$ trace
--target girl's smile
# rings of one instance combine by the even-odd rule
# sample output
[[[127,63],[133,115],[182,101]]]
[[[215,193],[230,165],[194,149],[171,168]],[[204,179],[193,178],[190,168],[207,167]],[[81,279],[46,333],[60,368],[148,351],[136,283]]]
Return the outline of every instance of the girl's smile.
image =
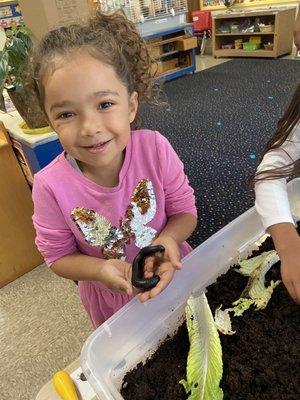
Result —
[[[99,142],[95,144],[87,146],[84,146],[82,147],[88,151],[93,154],[94,153],[100,153],[106,151],[109,145],[113,139],[109,139],[111,140],[103,141]]]
[[[65,61],[62,67],[56,69],[52,74],[48,74],[44,79],[45,97],[45,109],[51,124],[57,133],[65,151],[76,159],[83,173],[91,179],[101,184],[109,185],[115,185],[118,180],[118,175],[123,163],[124,151],[130,138],[131,126],[136,114],[138,103],[136,92],[129,94],[126,86],[117,76],[113,67],[89,55],[87,51],[77,50]],[[112,178],[107,181],[102,179],[108,175]]]

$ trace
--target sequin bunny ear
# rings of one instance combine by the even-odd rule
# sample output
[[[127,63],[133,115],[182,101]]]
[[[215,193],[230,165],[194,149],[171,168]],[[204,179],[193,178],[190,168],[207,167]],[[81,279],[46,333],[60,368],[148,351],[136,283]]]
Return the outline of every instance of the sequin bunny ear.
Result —
[[[125,245],[133,236],[130,230],[124,233],[119,229],[111,225],[108,220],[93,210],[81,207],[77,207],[72,211],[71,216],[73,220],[84,237],[86,242],[92,246],[103,246],[102,252],[105,259],[110,259],[114,258],[121,259],[125,259]]]
[[[77,207],[72,211],[71,216],[72,220],[75,222],[79,230],[83,235],[87,243],[93,246],[104,246],[108,239],[116,229],[109,222],[106,218],[100,215],[96,211],[81,207]]]
[[[156,211],[156,200],[153,188],[152,182],[147,179],[139,181],[131,197],[131,203],[127,208],[124,217],[121,219],[119,228],[114,227],[107,219],[93,210],[82,207],[77,207],[71,212],[71,217],[84,237],[86,242],[92,246],[103,246],[103,256],[106,258],[114,258],[125,259],[126,245],[133,240],[138,248],[149,246],[156,235],[156,230],[150,227],[144,226],[154,218]]]
[[[151,181],[147,179],[144,179],[137,185],[131,197],[131,203],[126,213],[128,216],[129,214],[131,218],[130,224],[131,230],[135,237],[135,243],[137,247],[142,248],[150,245],[152,241],[156,235],[156,230],[150,227],[144,226],[148,223],[153,219],[156,213],[156,200],[153,188],[153,185]]]

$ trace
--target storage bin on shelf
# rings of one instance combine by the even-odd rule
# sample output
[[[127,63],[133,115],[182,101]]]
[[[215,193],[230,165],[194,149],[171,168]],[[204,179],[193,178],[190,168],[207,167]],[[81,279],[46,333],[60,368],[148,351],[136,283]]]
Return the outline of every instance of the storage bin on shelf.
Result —
[[[181,51],[189,50],[197,47],[197,38],[193,36],[192,37],[180,38],[177,41],[176,39],[175,48],[176,50]]]
[[[212,21],[211,12],[209,11],[204,11],[196,10],[191,12],[193,22],[194,30],[199,32],[200,31],[208,30],[212,28]]]
[[[264,45],[264,49],[270,51],[272,51],[274,46],[274,44],[272,43],[265,43]]]
[[[259,25],[260,32],[265,33],[273,33],[274,31],[274,25],[270,24],[271,25]]]
[[[243,44],[243,49],[247,51],[251,51],[258,50],[260,48],[260,44],[259,43],[255,43],[245,42]]]

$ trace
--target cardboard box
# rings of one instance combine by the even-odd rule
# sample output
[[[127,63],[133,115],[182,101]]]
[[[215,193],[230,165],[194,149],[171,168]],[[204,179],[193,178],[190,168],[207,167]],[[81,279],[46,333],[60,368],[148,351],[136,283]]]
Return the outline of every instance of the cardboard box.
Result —
[[[171,58],[173,59],[166,60],[162,62],[163,73],[164,72],[165,72],[175,69],[179,67],[179,62],[178,58]]]
[[[25,23],[32,32],[34,41],[38,40],[49,31],[59,26],[69,25],[68,24],[81,22],[85,20],[90,16],[91,8],[90,0],[18,0]]]
[[[197,47],[197,38],[195,37],[190,37],[188,38],[180,38],[180,39],[176,41],[176,50],[180,51],[184,51],[192,49]]]
[[[162,46],[156,45],[158,46],[148,46],[149,55],[153,58],[160,56],[162,53]]]

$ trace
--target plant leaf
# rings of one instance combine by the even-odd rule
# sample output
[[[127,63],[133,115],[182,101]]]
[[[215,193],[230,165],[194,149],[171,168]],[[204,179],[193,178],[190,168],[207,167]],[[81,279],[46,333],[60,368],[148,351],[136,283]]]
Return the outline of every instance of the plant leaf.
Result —
[[[272,249],[272,251],[262,253],[261,255],[243,261],[239,263],[240,267],[237,271],[244,275],[248,275],[249,279],[246,287],[241,295],[241,299],[232,304],[238,306],[238,309],[234,308],[236,311],[235,315],[241,315],[247,309],[246,306],[245,299],[252,299],[256,306],[256,309],[262,309],[266,307],[276,286],[281,282],[277,280],[274,284],[273,280],[267,289],[265,286],[265,275],[273,265],[279,261],[279,257],[276,251]]]
[[[2,92],[4,87],[5,81],[8,75],[10,70],[9,65],[8,58],[8,54],[6,50],[2,50],[4,51],[0,51],[0,89],[2,94]]]
[[[254,304],[254,300],[253,299],[245,298],[241,297],[236,301],[231,304],[235,307],[229,309],[227,310],[234,312],[234,316],[242,316],[245,311],[249,309],[252,304]]]
[[[251,276],[252,273],[258,268],[259,268],[262,263],[266,258],[270,256],[271,258],[275,257],[275,253],[277,256],[277,260],[278,262],[279,258],[275,250],[270,250],[272,251],[265,252],[255,257],[250,258],[245,260],[243,260],[238,263],[239,267],[239,268],[235,269],[236,271],[245,276]]]
[[[216,327],[222,334],[229,335],[233,335],[236,331],[232,331],[231,321],[230,317],[229,312],[232,309],[228,309],[222,310],[222,305],[215,310],[215,315],[214,319]]]
[[[204,293],[197,298],[189,297],[186,308],[186,320],[190,343],[190,348],[187,361],[187,380],[180,381],[189,395],[188,400],[223,400],[223,392],[220,387],[220,383],[222,376],[223,369],[222,360],[222,350],[219,335],[214,322],[213,316]]]

